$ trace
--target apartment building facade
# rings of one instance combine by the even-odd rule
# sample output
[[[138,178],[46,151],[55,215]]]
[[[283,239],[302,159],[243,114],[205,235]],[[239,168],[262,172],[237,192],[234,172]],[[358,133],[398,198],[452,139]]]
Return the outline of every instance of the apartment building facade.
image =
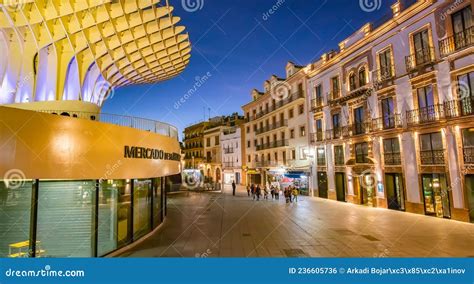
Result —
[[[243,156],[242,141],[242,129],[241,125],[237,125],[239,126],[228,127],[223,130],[220,135],[221,144],[223,175],[223,180],[224,184],[231,184],[233,181],[237,184],[245,184],[245,178],[242,177],[242,160]]]
[[[294,173],[299,176],[307,177],[310,171],[310,161],[305,154],[308,148],[308,126],[306,96],[306,76],[304,68],[289,61],[286,67],[286,78],[282,79],[274,75],[264,83],[264,91],[252,90],[252,101],[242,107],[246,120],[244,127],[245,145],[244,170],[248,184],[258,184],[267,185],[276,181],[280,177],[290,173]]]
[[[196,170],[200,168],[204,161],[204,132],[209,125],[209,121],[203,121],[185,128],[184,133],[183,146],[182,150],[184,154],[184,169],[192,169]]]
[[[308,102],[311,106],[311,134],[309,140],[315,154],[313,176],[315,195],[324,198],[465,221],[474,221],[474,56],[473,1],[435,1],[419,0],[409,6],[400,1],[392,5],[393,18],[378,26],[367,24],[339,45],[339,51],[324,54],[320,60],[308,66]]]

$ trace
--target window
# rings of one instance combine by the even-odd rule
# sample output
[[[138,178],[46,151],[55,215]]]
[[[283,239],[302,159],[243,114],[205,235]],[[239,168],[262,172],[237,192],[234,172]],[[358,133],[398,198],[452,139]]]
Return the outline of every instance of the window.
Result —
[[[413,35],[413,43],[415,54],[415,64],[418,65],[428,62],[431,60],[431,55],[430,50],[428,29],[419,32]]]
[[[366,142],[362,143],[360,143],[355,145],[356,159],[356,163],[365,164],[369,163],[368,154],[368,143]]]
[[[250,128],[248,125],[246,128],[246,133],[250,133]]]
[[[440,132],[432,133],[424,134],[420,136],[420,152],[421,164],[426,165],[440,165],[445,163],[444,152],[442,137],[441,131]]]
[[[251,142],[249,141],[251,140],[247,141],[247,148],[250,148],[251,146]]]
[[[274,154],[274,160],[277,161],[278,161],[278,154],[276,151]]]
[[[339,131],[341,125],[340,124],[340,114],[338,113],[334,114],[333,114],[332,118],[333,128],[336,134],[336,131]]]
[[[304,114],[305,110],[304,104],[300,104],[302,105],[299,105],[298,110],[299,108],[299,115],[300,115]]]
[[[357,88],[356,81],[356,77],[354,72],[352,72],[351,74],[350,72],[349,79],[349,87],[350,89],[348,90],[352,91],[356,89]]]
[[[290,129],[290,139],[294,139],[295,137],[295,133],[294,129]]]
[[[344,153],[344,149],[342,145],[337,145],[339,146],[334,146],[335,166],[344,166],[345,164]]]
[[[151,193],[152,181],[148,179],[140,180],[134,180],[133,193],[133,204],[134,208],[133,213],[133,233],[134,239],[138,239],[146,234],[151,231]]]
[[[454,37],[454,43],[456,49],[462,48],[473,42],[472,41],[472,31],[468,30],[472,27],[472,17],[471,6],[469,6],[457,12],[452,15],[452,22]]]
[[[40,244],[40,247],[48,257],[91,257],[91,250],[93,230],[92,220],[93,212],[93,196],[95,196],[96,186],[96,181],[40,181],[39,186],[39,194],[38,198],[41,204],[38,208],[37,235],[37,240]],[[121,220],[127,224],[130,220],[130,204],[126,205],[119,203],[119,211],[118,215],[120,223]],[[131,235],[128,229],[120,230],[119,226],[119,240],[126,240],[128,243],[131,239]],[[130,197],[130,190],[125,194]]]
[[[463,148],[464,160],[465,164],[474,164],[474,128],[469,128],[471,129],[465,129],[462,131],[463,137]]]
[[[322,95],[323,97],[322,89],[322,85],[320,84],[316,86],[315,89],[315,98],[322,101]]]
[[[325,148],[323,147],[318,147],[316,153],[317,151],[317,165],[320,166],[326,166],[326,155]]]
[[[364,122],[365,118],[365,111],[364,107],[359,107],[354,110],[354,121],[355,125],[354,126],[355,134],[361,134],[365,133],[365,126]]]
[[[306,131],[305,126],[301,126],[300,129],[300,137],[305,137],[306,135]]]
[[[367,80],[366,71],[365,67],[363,67],[359,70],[358,74],[359,80],[359,87],[365,86],[367,84]]]
[[[288,113],[289,119],[292,119],[294,116],[294,111],[292,107],[291,110],[290,108]]]
[[[257,139],[255,139],[254,142],[254,147],[257,147],[258,145]]]
[[[457,77],[459,84],[457,91],[457,96],[461,103],[461,115],[469,115],[474,113],[474,72],[471,72]]]
[[[393,98],[389,98],[383,99],[381,102],[382,109],[383,127],[384,129],[388,129],[396,127],[395,126],[394,105]]]
[[[379,66],[380,70],[378,75],[380,80],[384,80],[393,77],[392,70],[391,54],[391,50],[390,49],[386,49],[386,50],[380,53],[379,56]]]
[[[220,137],[219,136],[215,136],[215,146],[218,146],[220,143],[220,138],[219,140]]]
[[[423,87],[417,89],[418,101],[418,108],[423,109],[434,106],[434,97],[432,88],[431,84],[427,86]]]
[[[397,138],[391,138],[383,140],[384,156],[384,161],[386,165],[401,165],[401,155],[400,150],[399,139]]]
[[[210,137],[206,139],[206,146],[209,147],[211,146],[211,138]]]
[[[293,149],[291,151],[291,158],[292,160],[296,160],[296,151],[297,150]]]
[[[338,76],[331,78],[332,94],[332,99],[338,98],[340,94],[339,78]]]
[[[27,247],[21,249],[9,251],[9,245],[23,242],[29,240],[30,220],[32,197],[32,181],[23,181],[14,187],[10,188],[9,183],[0,179],[0,226],[1,230],[0,245],[0,257],[12,257],[14,253],[19,257],[27,257],[29,248]]]
[[[253,127],[253,131],[256,132],[257,132],[257,124],[254,124]]]
[[[247,158],[248,163],[251,163],[251,155],[248,155]]]

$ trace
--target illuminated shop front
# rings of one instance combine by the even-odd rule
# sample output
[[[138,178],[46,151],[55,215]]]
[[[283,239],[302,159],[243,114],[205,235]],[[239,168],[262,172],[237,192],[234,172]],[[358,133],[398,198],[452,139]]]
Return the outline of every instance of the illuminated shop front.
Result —
[[[162,223],[166,215],[166,192],[169,188],[170,180],[181,172],[180,151],[177,128],[165,123],[148,119],[102,113],[101,108],[118,87],[165,81],[179,75],[189,63],[191,49],[185,27],[178,25],[180,18],[172,15],[173,9],[166,1],[82,1],[81,5],[71,0],[51,0],[46,6],[41,1],[8,1],[15,9],[3,8],[0,12],[0,153],[0,257],[86,257],[103,256],[143,238]]]

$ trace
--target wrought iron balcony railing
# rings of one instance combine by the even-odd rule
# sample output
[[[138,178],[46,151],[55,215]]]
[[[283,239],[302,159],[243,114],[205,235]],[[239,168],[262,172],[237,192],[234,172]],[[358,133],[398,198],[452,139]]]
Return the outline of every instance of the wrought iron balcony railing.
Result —
[[[324,138],[323,133],[323,131],[317,131],[316,133],[312,133],[311,136],[311,143],[320,142],[322,142]]]
[[[257,129],[256,134],[258,135],[274,130],[279,128],[288,126],[288,120],[282,120],[284,121],[275,122],[277,123],[273,124]]]
[[[472,26],[461,32],[457,33],[452,36],[445,39],[439,41],[439,46],[441,57],[445,57],[455,52],[474,45],[474,26]]]
[[[395,70],[394,65],[390,65],[376,70],[373,73],[373,83],[375,88],[378,89],[386,83],[386,82],[391,80],[395,78]]]
[[[436,122],[446,117],[445,114],[445,109],[444,105],[436,104],[438,105],[434,105],[418,109],[407,111],[406,115],[407,123],[408,125],[412,125],[428,123]]]
[[[258,151],[275,148],[284,147],[289,146],[289,141],[287,140],[277,140],[279,141],[274,141],[272,142],[259,145],[257,145],[257,151]]]
[[[383,130],[399,128],[403,127],[403,123],[400,114],[390,114],[392,115],[387,115],[382,117],[376,118],[372,120],[372,129],[375,131],[379,131]]]
[[[445,153],[444,149],[439,149],[441,150],[436,150],[420,151],[421,164],[424,165],[444,165],[445,163]]]
[[[224,148],[224,154],[233,154],[234,152],[234,148]]]
[[[224,162],[223,165],[223,167],[228,169],[229,168],[234,168],[234,164],[236,167],[237,163],[231,162]]]
[[[435,53],[433,48],[424,48],[426,49],[421,49],[416,51],[412,54],[406,57],[406,60],[405,58],[407,72],[413,72],[415,71],[421,67],[431,64],[435,61]]]
[[[344,166],[345,164],[344,155],[337,155],[336,153],[335,158],[335,166]]]
[[[279,109],[284,106],[290,103],[299,99],[304,98],[304,92],[299,91],[290,95],[286,98],[276,101],[274,105],[272,105],[258,113],[254,116],[249,116],[249,121],[252,121],[260,118],[274,111]]]
[[[466,146],[468,147],[464,147],[463,151],[464,157],[464,163],[466,164],[470,164],[470,165],[474,164],[474,146]]]
[[[384,161],[385,165],[395,166],[397,165],[401,165],[401,153],[397,152],[399,153],[392,152],[394,153],[384,153]]]
[[[313,112],[314,112],[320,109],[324,106],[324,101],[322,97],[319,97],[312,99],[311,104],[311,108]]]

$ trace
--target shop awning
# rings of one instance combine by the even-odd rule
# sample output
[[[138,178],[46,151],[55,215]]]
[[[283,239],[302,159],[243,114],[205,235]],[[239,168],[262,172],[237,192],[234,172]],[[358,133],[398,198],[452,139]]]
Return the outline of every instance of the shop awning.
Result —
[[[308,176],[309,174],[309,172],[299,171],[290,171],[286,173],[285,172],[284,176],[290,178],[301,178],[303,176]]]

